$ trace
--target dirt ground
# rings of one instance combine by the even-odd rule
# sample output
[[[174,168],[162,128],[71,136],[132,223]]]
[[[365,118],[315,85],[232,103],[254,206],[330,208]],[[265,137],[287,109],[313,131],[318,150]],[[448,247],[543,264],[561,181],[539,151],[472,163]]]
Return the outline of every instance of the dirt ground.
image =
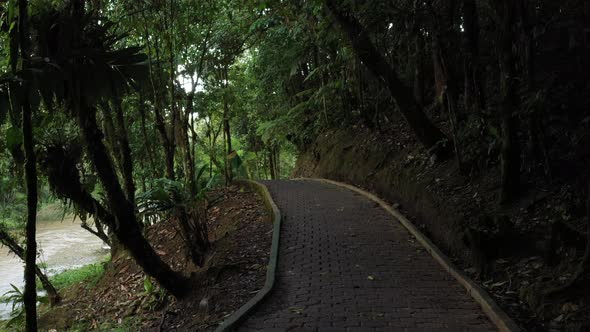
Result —
[[[150,226],[146,232],[148,239],[159,255],[176,270],[192,276],[193,292],[180,302],[168,295],[153,282],[147,278],[131,258],[126,255],[119,255],[107,264],[105,273],[96,286],[77,285],[62,292],[64,296],[63,304],[51,310],[40,318],[40,326],[45,330],[92,330],[199,331],[211,331],[234,311],[254,296],[264,285],[272,235],[272,223],[261,199],[255,191],[235,185],[227,188],[213,190],[208,195],[208,224],[211,247],[203,267],[195,267],[189,259],[186,247],[173,219]]]

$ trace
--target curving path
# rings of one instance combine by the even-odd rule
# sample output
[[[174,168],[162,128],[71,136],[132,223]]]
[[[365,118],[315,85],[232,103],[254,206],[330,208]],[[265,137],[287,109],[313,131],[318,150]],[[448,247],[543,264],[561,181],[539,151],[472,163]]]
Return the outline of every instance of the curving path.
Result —
[[[242,325],[240,331],[260,330],[269,331],[491,331],[496,329],[466,292],[414,239],[403,226],[375,203],[356,193],[336,186],[313,181],[265,181],[264,183],[269,189],[282,214],[283,219],[277,278],[274,290]]]

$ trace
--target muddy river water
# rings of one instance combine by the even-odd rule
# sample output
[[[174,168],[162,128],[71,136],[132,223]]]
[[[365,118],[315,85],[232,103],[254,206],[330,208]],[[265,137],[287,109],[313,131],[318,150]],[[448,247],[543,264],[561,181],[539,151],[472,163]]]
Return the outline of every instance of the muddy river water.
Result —
[[[49,276],[50,275],[69,269],[75,268],[99,261],[108,253],[103,247],[103,243],[95,236],[80,227],[79,221],[73,222],[71,218],[63,221],[44,222],[37,224],[37,239],[40,255],[37,262],[45,262]],[[23,265],[21,261],[9,252],[7,248],[0,246],[0,297],[11,288],[11,283],[20,288],[23,286]],[[0,303],[0,320],[8,318],[10,313],[10,306]]]

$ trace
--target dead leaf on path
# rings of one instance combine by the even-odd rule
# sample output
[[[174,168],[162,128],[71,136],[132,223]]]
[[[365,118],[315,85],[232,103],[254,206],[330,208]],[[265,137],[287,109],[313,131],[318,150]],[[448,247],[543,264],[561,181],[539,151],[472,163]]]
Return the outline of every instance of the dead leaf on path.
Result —
[[[498,282],[490,285],[490,288],[495,288],[500,287],[508,283],[508,281],[504,281],[502,282]]]
[[[304,308],[298,307],[290,307],[289,310],[290,311],[299,315],[303,313]]]
[[[573,303],[569,302],[566,303],[562,305],[561,312],[563,313],[567,313],[574,312],[578,311],[579,307],[579,306]]]

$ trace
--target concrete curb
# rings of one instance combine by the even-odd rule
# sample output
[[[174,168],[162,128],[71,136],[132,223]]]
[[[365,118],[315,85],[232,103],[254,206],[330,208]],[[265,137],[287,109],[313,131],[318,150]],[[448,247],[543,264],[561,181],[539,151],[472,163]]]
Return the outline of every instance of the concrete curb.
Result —
[[[318,178],[300,178],[294,180],[311,180],[334,185],[354,191],[377,203],[390,214],[396,218],[418,241],[443,268],[450,274],[466,289],[468,293],[482,308],[484,312],[492,322],[500,331],[507,332],[512,332],[521,331],[517,324],[500,308],[486,291],[472,280],[457,269],[447,256],[439,249],[419,230],[406,218],[398,211],[376,196],[370,193],[351,185],[331,180]]]
[[[278,258],[281,222],[281,214],[266,186],[258,182],[247,180],[240,180],[234,182],[243,184],[257,191],[261,196],[267,209],[271,214],[273,225],[273,233],[272,238],[271,251],[267,268],[266,280],[262,289],[250,300],[233,313],[232,315],[225,319],[215,331],[222,332],[234,331],[238,326],[247,316],[271,291],[275,283]]]

